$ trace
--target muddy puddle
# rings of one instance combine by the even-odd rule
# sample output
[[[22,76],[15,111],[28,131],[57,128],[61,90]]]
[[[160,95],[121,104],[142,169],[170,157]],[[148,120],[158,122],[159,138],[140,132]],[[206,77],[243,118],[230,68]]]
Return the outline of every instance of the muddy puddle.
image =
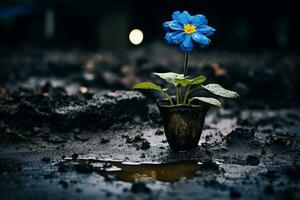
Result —
[[[118,180],[129,182],[154,181],[155,180],[165,182],[174,182],[178,181],[183,178],[190,178],[194,176],[197,171],[201,169],[201,163],[194,161],[184,161],[169,163],[156,163],[148,162],[139,163],[131,162],[111,161],[107,161],[92,159],[67,159],[62,162],[65,163],[75,165],[75,169],[79,166],[86,168],[90,168],[92,172],[94,172],[102,176],[106,177],[110,175],[114,177]]]

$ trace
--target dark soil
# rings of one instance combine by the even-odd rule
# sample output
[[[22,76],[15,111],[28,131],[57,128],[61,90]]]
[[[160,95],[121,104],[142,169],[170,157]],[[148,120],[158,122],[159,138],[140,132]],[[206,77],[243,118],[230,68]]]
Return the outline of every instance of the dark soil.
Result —
[[[224,108],[219,110],[212,108],[207,115],[205,125],[198,148],[185,152],[171,152],[166,141],[160,116],[154,101],[158,94],[149,92],[141,93],[130,89],[135,82],[142,80],[150,80],[163,84],[150,73],[171,71],[180,72],[183,56],[172,49],[158,44],[121,56],[105,53],[94,53],[79,51],[59,51],[40,49],[29,49],[7,52],[0,56],[0,185],[1,199],[143,199],[300,199],[300,150],[299,146],[300,114],[298,89],[300,85],[299,73],[300,67],[300,60],[297,54],[272,52],[254,53],[209,52],[191,54],[190,74],[205,74],[210,80],[240,92],[241,98],[235,101],[229,100],[225,101]],[[119,178],[113,174],[102,174],[95,170],[95,165],[104,169],[112,169],[112,162],[139,163],[179,163],[178,162],[197,162],[201,167],[193,175],[174,181],[159,181],[153,173],[152,180],[133,183]],[[104,164],[92,162],[100,159]]]

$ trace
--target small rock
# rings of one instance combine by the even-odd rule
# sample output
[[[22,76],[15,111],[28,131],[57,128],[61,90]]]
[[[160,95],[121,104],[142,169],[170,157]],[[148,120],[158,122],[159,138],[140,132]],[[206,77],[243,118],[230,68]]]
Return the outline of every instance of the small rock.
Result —
[[[128,139],[130,137],[127,135],[121,135],[122,139]]]
[[[78,158],[78,154],[77,153],[73,153],[71,157],[72,157],[73,160],[77,160]]]
[[[112,164],[107,162],[105,164],[104,162],[103,169],[107,169],[112,168]]]
[[[147,141],[143,141],[141,145],[141,149],[144,150],[148,150],[150,147],[150,143]]]
[[[84,142],[89,140],[91,138],[85,135],[75,135],[74,137],[76,140]]]
[[[246,162],[248,165],[255,166],[259,165],[260,161],[260,160],[259,156],[255,155],[248,155],[246,159]]]
[[[32,132],[34,134],[39,133],[41,129],[40,127],[33,127]]]
[[[206,143],[207,142],[211,139],[212,135],[206,135],[205,138]]]
[[[142,153],[140,157],[141,158],[145,158],[146,157],[144,153]]]
[[[271,137],[272,143],[276,145],[287,146],[291,146],[294,142],[292,138],[288,135],[287,136],[283,135],[272,135]]]
[[[126,137],[126,143],[135,143],[144,141],[144,140],[141,135],[137,135],[133,138]]]
[[[163,135],[165,133],[161,130],[157,130],[155,133],[155,135]]]
[[[73,128],[73,133],[76,135],[81,133],[82,132],[81,129],[77,128],[75,128],[74,130]]]
[[[139,182],[141,183],[133,183],[131,188],[131,192],[136,193],[150,193],[151,191],[151,189],[147,187],[145,183]]]
[[[226,136],[226,141],[228,144],[232,144],[237,142],[241,140],[253,140],[254,138],[255,133],[255,129],[238,128],[237,128],[234,130]]]
[[[109,139],[101,138],[101,139],[100,143],[103,144],[107,144],[110,140]]]
[[[48,142],[56,144],[57,143],[65,143],[66,141],[66,140],[59,136],[51,136],[48,138]]]
[[[41,161],[49,163],[50,161],[51,163],[51,159],[50,158],[45,156],[45,157],[42,158]]]

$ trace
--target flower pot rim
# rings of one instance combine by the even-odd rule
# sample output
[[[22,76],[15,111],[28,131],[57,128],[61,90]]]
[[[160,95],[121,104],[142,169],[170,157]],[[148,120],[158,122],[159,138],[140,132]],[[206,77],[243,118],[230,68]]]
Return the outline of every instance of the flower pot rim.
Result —
[[[201,104],[197,105],[193,104],[191,105],[185,104],[169,105],[165,105],[160,102],[163,101],[170,101],[166,98],[160,98],[156,100],[157,105],[161,107],[168,108],[200,108],[204,106],[210,107],[209,106],[209,104],[204,104],[206,103],[198,102]]]

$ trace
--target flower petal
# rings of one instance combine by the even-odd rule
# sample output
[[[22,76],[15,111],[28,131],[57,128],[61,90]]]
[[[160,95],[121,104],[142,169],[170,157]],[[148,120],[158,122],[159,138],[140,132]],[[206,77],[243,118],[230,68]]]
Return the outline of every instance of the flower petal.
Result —
[[[179,21],[179,17],[181,14],[182,13],[178,11],[174,11],[176,12],[173,12],[172,17],[173,20],[178,21]]]
[[[202,34],[197,32],[192,35],[192,39],[196,42],[200,44],[201,47],[205,47],[205,46],[209,45],[210,41],[211,40]]]
[[[194,43],[193,43],[191,35],[186,35],[183,41],[180,45],[180,49],[185,53],[190,52],[192,51],[194,47]]]
[[[172,35],[172,40],[174,44],[180,44],[183,40],[184,42],[185,34],[184,32],[180,32]]]
[[[177,31],[175,32],[167,32],[165,36],[166,41],[170,44],[177,44],[181,43],[184,39],[185,35],[183,32]]]
[[[215,30],[215,29],[209,26],[204,25],[200,25],[197,29],[197,31],[206,36],[210,36],[214,34]]]
[[[174,31],[183,30],[183,26],[179,23],[176,21],[167,21],[169,22],[164,22],[163,24],[163,28],[167,31],[176,30]]]
[[[208,22],[205,16],[200,14],[193,16],[191,20],[192,24],[196,26],[197,27],[201,25],[207,25]]]
[[[175,33],[173,32],[167,32],[165,36],[165,41],[166,39],[167,43],[172,44],[173,43],[172,40],[172,35]]]
[[[183,25],[191,23],[191,18],[192,18],[190,14],[186,11],[182,11],[184,12],[182,13],[178,16],[178,19],[179,23],[183,24]]]

